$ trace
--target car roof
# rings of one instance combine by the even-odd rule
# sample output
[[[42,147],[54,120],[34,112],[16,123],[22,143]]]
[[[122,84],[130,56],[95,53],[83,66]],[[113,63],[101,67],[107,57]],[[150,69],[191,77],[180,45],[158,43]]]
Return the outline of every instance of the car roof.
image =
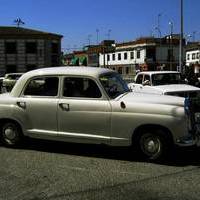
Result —
[[[27,76],[44,75],[77,75],[92,76],[96,77],[103,73],[109,72],[114,70],[106,69],[108,68],[93,67],[89,67],[71,66],[61,66],[57,67],[43,68],[30,71],[25,74]]]
[[[101,74],[104,74],[110,72],[115,72],[112,70],[107,68],[93,67],[88,67],[70,66],[60,66],[62,67],[57,67],[43,68],[30,71],[24,74],[20,77],[19,81],[17,81],[11,93],[12,96],[18,96],[20,93],[21,88],[23,87],[27,80],[28,80],[33,77],[42,76],[60,76],[64,75],[77,76],[94,77],[92,78],[98,79]]]
[[[167,74],[171,73],[178,74],[176,73],[180,74],[180,72],[176,71],[142,71],[144,72],[139,72],[138,75],[141,74],[146,74],[150,75],[155,74]]]

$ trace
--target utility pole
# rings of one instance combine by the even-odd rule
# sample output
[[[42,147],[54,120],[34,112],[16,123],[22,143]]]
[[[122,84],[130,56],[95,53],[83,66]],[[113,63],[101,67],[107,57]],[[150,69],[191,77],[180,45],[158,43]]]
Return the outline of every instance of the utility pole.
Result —
[[[171,21],[169,22],[170,28],[170,56],[169,54],[170,58],[170,70],[172,70],[173,55],[173,22]]]
[[[111,29],[109,29],[108,32],[107,37],[108,35],[108,40],[110,40]]]
[[[160,27],[160,19],[162,14],[160,12],[157,16],[157,27],[156,25],[155,30],[159,31],[158,32],[159,42],[159,48],[157,48],[159,53],[160,50],[160,59],[158,60],[159,62],[160,67],[162,63],[162,35]]]
[[[160,39],[162,37],[160,23],[160,19],[162,15],[160,12],[158,15],[158,20],[157,29],[159,32]]]
[[[99,29],[96,29],[96,42],[98,46],[99,40]]]
[[[183,64],[183,0],[180,0],[180,25],[181,23],[180,32],[180,43],[179,58],[179,70],[182,74],[183,68],[182,70]]]

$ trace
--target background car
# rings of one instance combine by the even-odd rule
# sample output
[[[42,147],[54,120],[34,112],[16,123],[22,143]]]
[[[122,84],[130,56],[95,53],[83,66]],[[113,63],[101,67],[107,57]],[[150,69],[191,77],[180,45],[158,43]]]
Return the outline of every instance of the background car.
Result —
[[[173,71],[146,71],[144,72],[140,72],[136,75],[134,83],[129,83],[128,85],[131,90],[135,92],[144,93],[149,93],[160,94],[176,96],[185,97],[200,97],[200,88],[190,85],[186,84],[181,78],[181,74],[179,72]]]
[[[5,76],[2,81],[2,90],[3,94],[5,92],[10,92],[18,79],[24,74],[22,73],[8,73],[10,74],[5,74]]]

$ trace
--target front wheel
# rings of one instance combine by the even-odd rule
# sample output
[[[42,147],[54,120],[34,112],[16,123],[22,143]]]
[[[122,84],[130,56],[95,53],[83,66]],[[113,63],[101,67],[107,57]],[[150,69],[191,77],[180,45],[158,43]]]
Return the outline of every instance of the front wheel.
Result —
[[[18,145],[22,140],[23,137],[21,129],[16,123],[12,122],[6,122],[6,123],[2,125],[2,128],[1,139],[4,145],[5,144],[7,146],[13,147]]]
[[[140,135],[137,140],[137,146],[140,151],[143,155],[144,157],[150,160],[158,160],[162,158],[167,155],[169,147],[169,141],[167,137],[166,138],[166,133],[161,130],[154,130],[156,131],[150,130],[142,130],[141,134]]]

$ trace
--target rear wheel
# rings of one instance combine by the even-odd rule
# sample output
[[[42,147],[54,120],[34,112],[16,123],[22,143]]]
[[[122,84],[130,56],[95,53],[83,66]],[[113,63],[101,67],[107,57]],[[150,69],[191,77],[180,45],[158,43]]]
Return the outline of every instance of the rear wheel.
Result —
[[[158,160],[162,158],[167,155],[169,147],[170,147],[170,142],[165,132],[161,130],[152,130],[142,129],[137,139],[137,143],[136,145],[138,150],[142,153],[144,157],[150,160]]]
[[[3,143],[7,146],[13,147],[18,145],[22,141],[23,135],[21,129],[18,124],[17,124],[14,122],[7,122],[2,125],[2,129],[0,130],[2,130],[1,139]]]

